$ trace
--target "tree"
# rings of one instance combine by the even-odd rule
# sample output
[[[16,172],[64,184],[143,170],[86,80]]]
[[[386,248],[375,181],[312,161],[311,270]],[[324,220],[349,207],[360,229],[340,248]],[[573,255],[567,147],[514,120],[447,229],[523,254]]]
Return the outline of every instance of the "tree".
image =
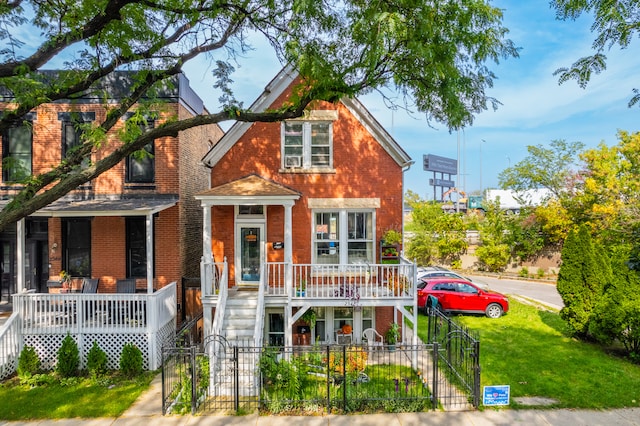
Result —
[[[434,232],[435,224],[440,216],[444,214],[440,204],[436,202],[430,202],[421,200],[419,196],[413,192],[409,191],[404,200],[411,206],[413,210],[411,215],[412,219],[407,225],[407,229],[412,235],[407,244],[406,251],[408,258],[415,260],[419,264],[426,265],[431,264],[438,254],[437,247],[438,235]]]
[[[409,191],[405,196],[405,201],[412,209],[412,219],[407,225],[407,229],[412,235],[406,249],[407,256],[411,259],[415,259],[419,264],[427,265],[437,260],[448,263],[459,261],[460,255],[467,251],[468,245],[466,238],[466,225],[462,214],[452,214],[444,212],[440,203],[432,201],[423,201],[415,192]]]
[[[612,285],[608,286],[602,298],[598,303],[589,326],[590,333],[599,341],[604,344],[610,344],[617,340],[623,345],[626,351],[636,361],[640,360],[640,278],[637,272],[629,269],[624,262],[625,256],[616,256],[615,275]]]
[[[479,228],[482,246],[477,247],[475,252],[480,262],[483,263],[488,270],[495,272],[503,270],[507,265],[511,256],[511,249],[507,242],[506,232],[508,228],[506,213],[500,207],[499,201],[486,203],[483,207],[485,208],[485,214],[484,218],[479,224]]]
[[[559,75],[560,84],[570,80],[576,80],[581,88],[586,87],[593,73],[598,74],[606,69],[607,58],[604,52],[617,45],[622,49],[627,48],[638,31],[640,22],[640,3],[630,0],[613,2],[605,0],[586,1],[564,0],[551,0],[551,7],[556,10],[557,17],[564,20],[569,19],[575,20],[583,14],[593,15],[593,23],[590,29],[597,35],[592,45],[593,54],[580,58],[569,67],[564,67],[557,70],[554,75]],[[640,99],[640,90],[633,88],[634,95],[629,102],[629,106],[635,105]]]
[[[499,184],[502,189],[510,189],[520,192],[533,189],[546,188],[557,198],[562,198],[566,191],[571,178],[574,174],[579,152],[581,152],[584,146],[581,142],[573,142],[569,143],[563,140],[553,140],[548,148],[542,145],[527,146],[528,156],[523,160],[501,172],[498,176]]]
[[[466,239],[466,225],[462,214],[458,213],[442,213],[435,222],[433,230],[438,237],[436,244],[438,256],[441,261],[446,263],[453,264],[460,261],[460,256],[466,252],[468,248],[468,243]]]
[[[630,133],[620,130],[618,134],[619,143],[615,146],[609,147],[602,143],[596,148],[590,149],[580,155],[585,166],[580,180],[576,182],[576,190],[573,197],[564,201],[565,205],[576,223],[587,223],[600,238],[610,244],[617,244],[634,240],[633,231],[640,223],[640,212],[638,208],[640,201],[640,181],[638,177],[640,170],[640,133]]]
[[[393,86],[431,121],[441,122],[453,130],[472,123],[474,115],[499,103],[485,93],[496,77],[486,63],[517,55],[517,50],[506,37],[507,31],[502,25],[502,11],[483,1],[466,3],[451,1],[409,6],[400,0],[379,2],[326,1],[268,1],[258,0],[217,2],[177,0],[64,0],[48,2],[14,0],[0,3],[0,39],[6,48],[0,49],[0,88],[12,99],[0,118],[0,132],[21,121],[25,114],[44,103],[79,97],[88,90],[107,85],[109,75],[116,70],[129,70],[135,73],[134,83],[127,97],[116,107],[110,107],[106,118],[87,133],[80,147],[57,166],[39,176],[28,176],[22,181],[24,189],[0,212],[0,231],[7,225],[40,209],[112,167],[128,155],[141,149],[151,140],[195,126],[233,120],[249,122],[282,120],[300,116],[312,100],[337,101],[346,96],[355,96],[386,86]],[[200,55],[207,55],[213,66],[214,87],[222,93],[217,112],[187,120],[171,120],[151,130],[132,135],[111,155],[85,167],[80,167],[95,147],[108,142],[104,136],[129,110],[135,110],[138,121],[153,100],[155,91],[182,70],[182,65]],[[302,78],[290,101],[275,111],[251,111],[234,98],[232,74],[237,61],[251,47],[248,42],[251,36],[265,37],[283,62],[296,68]],[[38,72],[56,60],[65,60],[65,71],[52,80]],[[39,45],[26,45],[18,36],[26,32],[43,34]]]
[[[563,300],[564,306],[560,312],[560,316],[566,321],[573,334],[584,339],[588,334],[589,324],[596,305],[604,292],[604,288],[611,281],[611,270],[605,255],[595,249],[587,225],[581,225],[577,231],[571,230],[568,235],[562,250],[562,263],[558,276],[557,289]]]

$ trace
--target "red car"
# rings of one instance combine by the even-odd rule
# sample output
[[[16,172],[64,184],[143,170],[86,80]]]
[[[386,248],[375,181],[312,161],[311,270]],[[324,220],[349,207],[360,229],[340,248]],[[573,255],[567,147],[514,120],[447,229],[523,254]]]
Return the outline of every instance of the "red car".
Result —
[[[466,280],[449,278],[439,278],[435,279],[424,279],[418,285],[418,308],[423,309],[426,313],[426,308],[428,296],[433,296],[437,301],[438,307],[443,311],[448,313],[452,312],[475,313],[485,314],[488,318],[498,318],[508,311],[509,305],[507,297],[499,293],[491,291],[483,290]],[[432,306],[435,302],[433,298],[430,301]]]

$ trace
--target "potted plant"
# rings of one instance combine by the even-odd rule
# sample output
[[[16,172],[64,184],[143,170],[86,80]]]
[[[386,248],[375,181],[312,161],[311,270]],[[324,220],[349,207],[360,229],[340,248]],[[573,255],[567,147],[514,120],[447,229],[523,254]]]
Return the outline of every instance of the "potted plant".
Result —
[[[305,322],[309,325],[310,331],[315,326],[316,322],[317,316],[316,312],[312,309],[308,309],[301,317],[300,319]]]
[[[69,292],[70,290],[71,277],[66,271],[62,270],[59,275],[63,291],[64,292]]]
[[[390,350],[395,350],[395,346],[400,336],[400,326],[396,323],[395,322],[391,324],[390,328],[386,331],[385,336],[386,343],[388,344]]]
[[[306,286],[306,280],[304,279],[302,279],[298,287],[296,287],[296,296],[299,297],[303,297],[305,296]]]
[[[398,231],[394,229],[388,229],[383,235],[382,239],[385,246],[396,246],[401,244],[402,242],[402,234]]]

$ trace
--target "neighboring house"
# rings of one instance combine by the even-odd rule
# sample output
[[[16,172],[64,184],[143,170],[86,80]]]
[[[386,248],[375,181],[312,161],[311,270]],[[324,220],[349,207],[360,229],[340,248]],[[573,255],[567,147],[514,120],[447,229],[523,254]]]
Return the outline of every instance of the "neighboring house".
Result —
[[[250,339],[257,344],[283,345],[321,343],[361,343],[363,330],[373,328],[383,335],[394,320],[400,322],[403,317],[415,320],[407,306],[415,306],[415,265],[402,260],[400,264],[381,265],[380,238],[388,229],[403,230],[403,175],[413,161],[357,99],[344,98],[340,103],[313,102],[302,118],[273,123],[236,123],[203,159],[211,169],[211,189],[196,195],[203,205],[204,231],[202,289],[206,334]],[[285,67],[272,81],[251,108],[254,112],[277,108],[286,101],[298,79],[297,72]],[[312,310],[315,314],[315,323],[311,331],[303,314]]]
[[[60,286],[59,275],[63,270],[73,277],[99,279],[98,293],[115,293],[117,279],[135,278],[138,291],[150,292],[161,288],[172,282],[180,283],[182,277],[198,277],[200,272],[202,210],[193,196],[209,187],[209,172],[200,160],[223,133],[217,124],[182,131],[177,137],[162,137],[146,146],[149,156],[131,156],[97,178],[75,190],[63,198],[40,210],[0,234],[0,297],[2,301],[9,300],[11,294],[31,289],[39,293],[54,291]],[[100,123],[106,114],[102,90],[95,90],[78,99],[43,104],[25,116],[22,122],[2,133],[2,156],[4,166],[1,171],[0,198],[8,201],[21,187],[19,181],[23,173],[37,175],[60,163],[68,151],[78,144],[81,136],[80,123]],[[182,119],[207,113],[202,101],[192,90],[186,77],[180,74],[159,96],[158,110],[147,122],[146,127],[155,126],[172,116]],[[129,88],[131,81],[128,72],[114,72],[104,90],[109,94],[108,105],[115,105]],[[107,134],[108,142],[92,154],[92,161],[105,157],[119,145],[118,135],[125,123],[123,119]],[[4,90],[0,92],[0,111],[10,108],[11,94]]]

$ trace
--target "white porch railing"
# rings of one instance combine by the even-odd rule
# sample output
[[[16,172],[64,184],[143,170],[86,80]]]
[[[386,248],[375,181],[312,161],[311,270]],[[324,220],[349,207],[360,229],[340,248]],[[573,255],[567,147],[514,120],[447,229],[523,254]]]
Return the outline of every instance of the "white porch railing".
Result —
[[[0,380],[7,378],[15,372],[17,368],[19,355],[21,350],[21,341],[19,331],[19,323],[18,316],[15,312],[0,329]]]
[[[86,356],[94,341],[108,354],[108,368],[118,369],[121,350],[125,343],[133,343],[142,351],[145,368],[152,370],[159,368],[161,361],[161,346],[175,336],[177,306],[176,283],[174,282],[152,294],[55,294],[21,293],[13,295],[14,316],[16,316],[17,330],[0,336],[0,348],[12,346],[13,333],[17,333],[21,350],[24,345],[34,346],[39,356],[44,369],[52,369],[55,365],[57,351],[64,337],[69,334],[73,337],[78,345],[81,357],[81,367],[85,366]]]
[[[254,329],[254,347],[261,347],[263,342],[263,331],[265,312],[265,302],[264,297],[268,289],[268,283],[265,277],[264,271],[265,269],[264,263],[261,267],[260,275],[261,279],[258,291],[258,297],[256,311],[256,323]]]
[[[202,288],[202,296],[207,297],[216,296],[221,297],[223,292],[228,292],[228,271],[226,257],[223,262],[209,262],[201,261],[201,277],[203,285]]]
[[[280,262],[278,263],[267,263],[268,294],[276,296],[286,296],[290,293],[292,298],[305,299],[340,299],[359,298],[360,300],[370,298],[392,298],[413,299],[415,292],[415,267],[413,263],[390,264],[359,264],[349,265],[297,264],[291,265],[291,280],[287,279],[288,264]]]
[[[225,262],[217,263],[205,264],[205,269],[213,271],[206,276],[210,277],[211,281],[205,281],[204,291],[204,295],[209,297],[213,296],[217,297],[216,310],[211,325],[211,330],[205,330],[205,335],[221,335],[224,318],[224,313],[228,296],[228,266],[225,257]],[[209,308],[205,313],[205,326],[209,326],[208,322],[211,314]],[[207,289],[211,289],[213,293],[207,293]],[[206,285],[206,283],[211,283],[211,285]]]

